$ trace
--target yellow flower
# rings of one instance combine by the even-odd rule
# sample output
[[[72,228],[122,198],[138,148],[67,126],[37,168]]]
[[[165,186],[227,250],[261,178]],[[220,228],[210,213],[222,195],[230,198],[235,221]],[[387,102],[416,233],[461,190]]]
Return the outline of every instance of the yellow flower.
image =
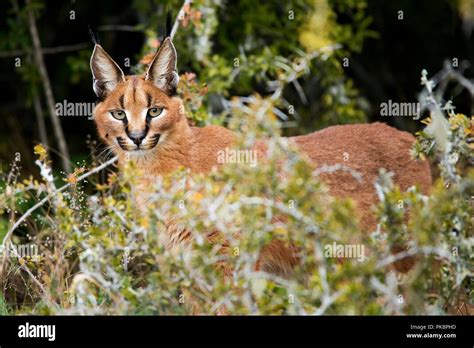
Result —
[[[194,197],[193,197],[195,202],[200,202],[204,197],[200,192],[196,192],[194,195]]]
[[[308,23],[304,25],[303,29],[299,34],[299,42],[305,47],[308,52],[316,51],[324,47],[332,44],[332,40],[330,38],[331,28],[333,25],[333,14],[326,0],[315,0],[312,14],[310,15]]]
[[[34,153],[39,156],[39,160],[42,161],[44,161],[47,157],[47,151],[42,144],[36,144],[38,145],[34,146]]]

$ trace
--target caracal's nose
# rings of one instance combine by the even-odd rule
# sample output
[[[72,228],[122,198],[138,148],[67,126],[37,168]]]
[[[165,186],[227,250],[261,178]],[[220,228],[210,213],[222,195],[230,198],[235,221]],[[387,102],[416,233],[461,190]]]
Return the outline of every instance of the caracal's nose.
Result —
[[[140,146],[140,145],[145,137],[146,137],[146,132],[142,131],[144,132],[132,132],[128,133],[128,137],[138,146]]]

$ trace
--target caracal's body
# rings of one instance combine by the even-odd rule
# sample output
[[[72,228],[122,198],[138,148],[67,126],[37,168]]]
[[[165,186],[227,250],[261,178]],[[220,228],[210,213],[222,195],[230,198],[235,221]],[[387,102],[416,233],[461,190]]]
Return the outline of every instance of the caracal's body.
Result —
[[[160,47],[144,76],[126,76],[100,45],[96,45],[90,62],[94,78],[94,89],[101,102],[97,104],[94,114],[99,134],[118,156],[121,165],[128,160],[134,161],[143,174],[142,183],[152,183],[157,177],[171,172],[181,166],[189,168],[194,172],[207,172],[218,165],[218,152],[234,145],[234,134],[226,128],[215,126],[200,128],[190,127],[185,116],[181,99],[176,95],[178,76],[176,72],[176,53],[171,40],[167,37]],[[377,200],[373,183],[382,167],[394,173],[393,180],[403,191],[416,184],[426,193],[432,184],[428,163],[412,159],[409,153],[415,139],[409,134],[380,123],[330,127],[307,135],[290,138],[302,152],[307,155],[315,168],[326,165],[345,164],[360,175],[362,181],[358,181],[350,172],[342,170],[321,174],[321,178],[329,187],[332,195],[352,198],[356,202],[362,230],[371,231],[376,227],[370,208]],[[292,272],[288,268],[296,263],[292,249],[280,243],[275,243],[264,250],[258,266],[264,270],[271,270],[285,276]],[[263,139],[256,147],[259,156],[265,156],[265,142]],[[178,241],[182,238],[171,238]]]

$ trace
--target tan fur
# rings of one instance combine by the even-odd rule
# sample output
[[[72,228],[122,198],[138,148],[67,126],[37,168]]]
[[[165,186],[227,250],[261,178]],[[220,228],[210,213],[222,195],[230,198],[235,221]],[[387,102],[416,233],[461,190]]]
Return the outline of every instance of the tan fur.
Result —
[[[375,228],[376,222],[369,208],[378,201],[375,191],[374,183],[379,173],[379,168],[384,168],[394,173],[394,181],[402,190],[406,190],[413,185],[418,185],[423,192],[427,193],[431,186],[431,175],[429,165],[426,161],[417,161],[412,159],[409,152],[415,140],[413,136],[406,132],[400,131],[381,123],[373,123],[330,127],[308,135],[295,137],[293,139],[300,149],[307,154],[316,166],[342,164],[361,174],[363,182],[359,183],[351,173],[340,171],[333,173],[324,173],[320,176],[329,187],[332,195],[340,197],[350,197],[356,201],[361,220],[361,228],[369,232]]]
[[[217,151],[233,146],[234,134],[224,127],[212,126],[201,128],[189,127],[181,100],[164,89],[160,89],[148,76],[128,76],[121,80],[116,80],[116,87],[108,92],[104,101],[96,105],[95,118],[100,137],[108,144],[119,157],[120,166],[130,159],[144,173],[140,180],[147,188],[158,176],[170,173],[182,165],[198,173],[204,173],[219,165]],[[380,123],[330,127],[307,135],[294,137],[290,139],[301,151],[307,155],[316,169],[325,165],[341,164],[356,171],[361,175],[363,182],[359,183],[351,174],[342,170],[321,174],[322,180],[329,186],[331,194],[340,197],[351,197],[356,203],[358,216],[362,231],[373,231],[377,223],[370,210],[371,206],[378,202],[373,185],[381,167],[394,172],[394,181],[403,191],[413,185],[418,185],[424,192],[428,192],[431,185],[431,177],[428,163],[414,160],[410,157],[409,151],[414,141],[414,136]],[[291,273],[291,269],[297,262],[296,249],[279,241],[270,244],[262,250],[261,256],[256,268],[288,277]],[[141,146],[143,150],[133,151],[136,147],[124,130],[127,126],[129,131],[141,131],[147,128],[148,132]],[[169,225],[169,242],[190,240],[192,234],[188,231],[182,231],[173,224]],[[144,115],[149,107],[163,107],[163,115],[147,122]],[[126,110],[128,122],[126,127],[122,121],[118,121],[111,116],[110,111],[117,109]],[[265,154],[265,143],[263,140],[255,146],[261,159]],[[125,149],[118,144],[119,137],[125,140]],[[159,142],[155,145],[152,138],[160,134]],[[170,76],[170,81],[175,82],[176,75]],[[177,232],[187,235],[176,236]],[[174,53],[171,49],[166,54]]]

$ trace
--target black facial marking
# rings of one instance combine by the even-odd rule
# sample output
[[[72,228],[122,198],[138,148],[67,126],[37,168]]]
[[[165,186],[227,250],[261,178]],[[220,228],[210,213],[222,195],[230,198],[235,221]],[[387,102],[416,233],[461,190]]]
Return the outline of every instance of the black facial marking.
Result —
[[[158,142],[160,138],[161,134],[156,134],[154,135],[150,138],[151,146],[149,147],[153,148]]]
[[[123,150],[127,150],[126,143],[126,141],[121,137],[117,137],[117,142],[119,145]]]
[[[152,100],[152,96],[148,93],[146,93],[147,103],[148,108],[150,108]]]
[[[119,98],[119,102],[122,109],[124,109],[124,95],[121,95]]]

